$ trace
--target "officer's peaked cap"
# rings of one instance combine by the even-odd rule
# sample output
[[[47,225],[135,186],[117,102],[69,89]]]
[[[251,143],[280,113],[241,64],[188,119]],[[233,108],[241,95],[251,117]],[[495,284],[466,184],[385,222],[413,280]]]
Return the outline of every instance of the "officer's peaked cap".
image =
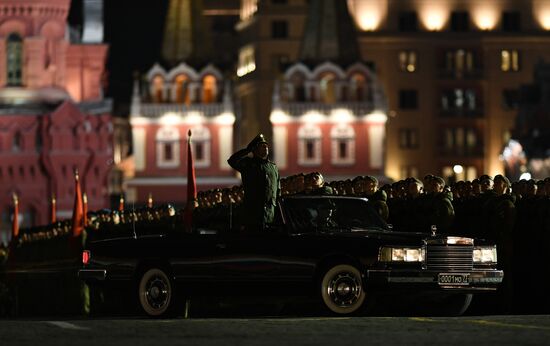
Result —
[[[260,133],[250,142],[249,146],[254,147],[261,143],[268,143],[264,135]]]

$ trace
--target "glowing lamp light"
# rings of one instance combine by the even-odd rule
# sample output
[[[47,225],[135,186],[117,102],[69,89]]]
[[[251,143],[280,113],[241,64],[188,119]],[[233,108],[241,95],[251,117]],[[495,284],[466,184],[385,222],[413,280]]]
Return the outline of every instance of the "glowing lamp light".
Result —
[[[316,123],[314,124],[320,123],[325,121],[325,117],[321,114],[319,112],[311,111],[301,116],[301,120],[305,123]]]
[[[213,120],[213,122],[220,125],[230,125],[234,124],[235,120],[235,116],[231,113],[226,112],[216,116]]]
[[[453,167],[453,171],[455,174],[459,174],[463,173],[464,170],[462,165],[454,165]]]
[[[541,26],[544,30],[550,30],[550,7],[539,12],[537,16],[538,16],[538,20]]]
[[[384,124],[386,123],[388,118],[386,114],[380,111],[375,111],[369,114],[365,117],[365,121],[369,123],[380,123]]]
[[[189,112],[187,116],[185,118],[185,122],[186,124],[195,125],[199,125],[204,123],[205,121],[205,117],[201,113],[194,111],[196,112]]]
[[[167,112],[169,113],[165,113],[161,118],[160,116],[159,122],[161,125],[168,126],[172,126],[177,125],[180,121],[181,117],[176,113],[172,112]]]
[[[498,18],[498,14],[496,12],[489,9],[485,9],[483,10],[479,10],[473,13],[473,20],[477,27],[481,30],[490,30],[494,29],[497,23]]]
[[[338,123],[346,123],[353,122],[355,119],[353,115],[349,110],[345,109],[336,109],[331,112],[330,118],[329,116],[331,122]]]
[[[285,124],[290,122],[291,121],[291,117],[280,109],[274,109],[271,114],[270,116],[270,120],[272,124]]]
[[[365,31],[375,31],[379,26],[380,22],[380,18],[378,14],[376,13],[367,13],[363,14],[359,17],[358,22],[360,28]]]
[[[442,29],[445,23],[445,14],[443,10],[433,9],[431,8],[426,10],[423,14],[423,21],[424,25],[428,30],[433,31],[438,31]]]
[[[530,180],[532,177],[531,173],[527,172],[525,172],[520,175],[520,180]]]

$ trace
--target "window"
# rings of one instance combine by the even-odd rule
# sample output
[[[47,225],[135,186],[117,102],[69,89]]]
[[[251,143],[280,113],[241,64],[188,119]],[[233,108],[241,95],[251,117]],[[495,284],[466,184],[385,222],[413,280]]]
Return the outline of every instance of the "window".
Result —
[[[178,129],[173,127],[163,127],[158,130],[156,135],[157,151],[157,166],[160,168],[175,168],[179,166],[180,160],[179,156],[180,150],[180,135]]]
[[[518,89],[504,89],[502,93],[502,105],[504,110],[511,110],[518,109],[519,107],[519,93]]]
[[[417,56],[415,51],[403,51],[399,52],[399,66],[401,71],[407,72],[411,73],[416,71],[417,67]]]
[[[7,51],[7,84],[10,86],[22,86],[23,55],[23,42],[21,37],[17,33],[13,33],[8,36],[6,49]]]
[[[369,91],[366,78],[363,74],[356,73],[351,76],[351,85],[349,99],[352,101],[370,101],[371,96]]]
[[[399,13],[399,17],[398,30],[402,32],[412,32],[417,31],[418,25],[417,15],[416,12],[408,11],[406,12],[401,12]]]
[[[457,128],[451,128],[445,129],[444,134],[444,151],[446,154],[457,155],[476,155],[481,154],[481,147],[476,129],[470,128],[463,128],[459,127]]]
[[[478,178],[477,172],[477,168],[474,166],[455,165],[453,166],[446,166],[442,168],[442,177],[447,181],[452,182],[468,180],[473,180]],[[455,166],[458,166],[462,168],[462,170],[458,169],[457,171],[455,168]]]
[[[470,115],[474,116],[479,115],[480,112],[473,112],[480,110],[480,106],[478,100],[476,90],[472,89],[463,89],[455,88],[457,89],[446,90],[442,92],[441,97],[441,106],[443,110],[445,115]]]
[[[202,102],[206,104],[212,103],[215,102],[217,94],[216,79],[213,75],[208,75],[203,78],[202,89],[203,87],[202,94]]]
[[[456,78],[461,78],[465,75],[471,75],[472,72],[475,72],[480,69],[479,63],[480,59],[476,57],[476,53],[474,50],[464,49],[456,49],[458,50],[445,51],[445,58],[444,67],[447,74]]]
[[[502,13],[502,30],[508,32],[517,32],[521,30],[521,20],[520,22],[521,17],[519,12],[515,11],[506,11]]]
[[[298,131],[298,164],[304,166],[317,166],[321,164],[322,160],[322,152],[321,148],[322,140],[322,134],[321,130],[318,126],[312,125],[303,125]]]
[[[400,166],[400,175],[401,175],[400,179],[404,180],[410,177],[419,177],[418,167],[410,165]]]
[[[305,77],[300,73],[294,73],[290,79],[291,81],[291,85],[293,90],[292,94],[291,99],[296,102],[305,102],[306,100]]]
[[[336,102],[336,96],[335,85],[336,77],[333,73],[329,73],[324,75],[321,79],[320,84],[321,99],[323,103],[327,104],[331,104]]]
[[[155,76],[152,81],[152,98],[155,103],[160,103],[164,102],[164,80],[162,76]]]
[[[242,48],[239,52],[239,59],[237,73],[238,77],[241,77],[247,74],[252,72],[256,69],[255,60],[255,54],[253,46],[247,46]]]
[[[417,90],[411,90],[413,89],[409,90],[400,90],[399,93],[399,108],[402,109],[417,109],[418,105],[417,100],[418,95]]]
[[[272,22],[272,38],[277,39],[283,39],[288,37],[288,22],[286,21],[277,20]]]
[[[12,151],[15,152],[20,152],[22,149],[22,143],[23,141],[22,136],[20,132],[16,132],[12,140]]]
[[[519,71],[520,67],[519,56],[519,52],[516,50],[502,50],[501,53],[501,71],[506,72],[515,72]]]
[[[188,77],[185,75],[178,75],[175,79],[175,92],[176,100],[175,98],[176,103],[183,103],[187,105],[190,105],[189,81]]]
[[[468,12],[460,11],[456,11],[451,13],[451,30],[457,32],[461,32],[468,31],[469,29],[469,16]]]
[[[195,167],[200,168],[205,168],[210,166],[211,162],[210,148],[211,146],[211,135],[210,131],[207,127],[202,126],[198,127],[192,128],[192,147],[194,162]]]
[[[399,130],[399,144],[400,148],[405,149],[413,149],[418,148],[418,129],[413,129],[403,128]]]
[[[348,124],[340,124],[333,127],[330,134],[331,138],[331,163],[334,165],[351,165],[355,163],[355,132],[352,126]]]

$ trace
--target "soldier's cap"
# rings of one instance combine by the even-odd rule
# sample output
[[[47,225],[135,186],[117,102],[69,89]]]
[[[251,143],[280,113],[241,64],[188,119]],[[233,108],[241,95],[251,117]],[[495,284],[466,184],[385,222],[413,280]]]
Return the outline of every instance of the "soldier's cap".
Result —
[[[483,175],[479,178],[480,183],[481,182],[487,180],[493,181],[493,178],[490,178],[492,177],[486,174],[485,174]]]
[[[443,186],[446,186],[445,181],[442,177],[438,176],[433,176],[433,178],[432,179],[439,184]]]
[[[266,140],[264,135],[260,133],[250,142],[248,146],[251,148],[256,148],[259,144],[264,143],[268,144],[267,140]]]
[[[509,188],[511,185],[510,180],[505,176],[498,174],[500,175],[496,175],[494,178],[495,182],[497,180],[501,180],[505,182],[505,183]]]

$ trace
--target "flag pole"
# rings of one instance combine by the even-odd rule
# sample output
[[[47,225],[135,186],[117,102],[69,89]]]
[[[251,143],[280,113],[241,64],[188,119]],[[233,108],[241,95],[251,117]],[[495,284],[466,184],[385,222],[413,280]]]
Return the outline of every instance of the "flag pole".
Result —
[[[19,202],[18,197],[16,193],[13,193],[13,197],[14,211],[12,223],[12,239],[15,239],[19,234],[19,220],[18,216],[19,212]]]
[[[190,128],[188,132],[187,149],[187,201],[184,212],[184,226],[186,232],[191,232],[192,228],[192,224],[193,210],[195,206],[197,196],[196,187],[196,178],[195,173],[194,162],[192,152],[192,148],[191,144],[192,132]]]
[[[84,222],[83,213],[83,201],[81,187],[79,177],[78,170],[75,170],[74,176],[75,180],[75,196],[73,208],[72,224],[72,228],[73,236],[77,237],[81,235],[83,230],[83,220]]]

